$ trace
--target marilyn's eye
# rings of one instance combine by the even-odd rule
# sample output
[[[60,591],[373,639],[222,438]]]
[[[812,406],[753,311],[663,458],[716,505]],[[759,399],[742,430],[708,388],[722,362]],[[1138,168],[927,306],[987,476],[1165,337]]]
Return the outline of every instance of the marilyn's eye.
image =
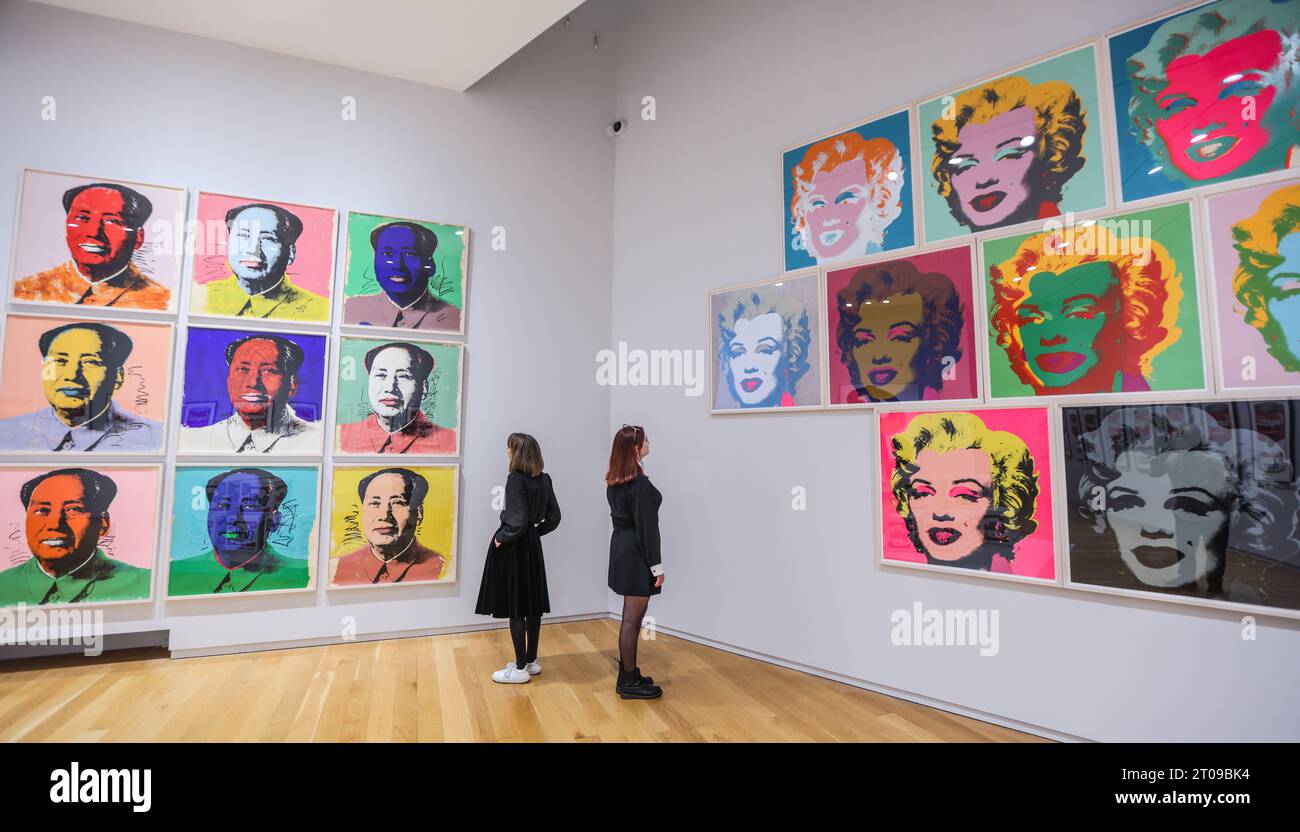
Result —
[[[779,352],[779,347],[772,345],[764,344],[759,346],[756,350],[757,353],[765,355],[771,354]]]
[[[1110,498],[1108,505],[1109,510],[1114,511],[1121,511],[1145,506],[1145,501],[1134,495],[1118,495]]]
[[[1045,316],[1039,311],[1019,310],[1018,315],[1018,319],[1021,324],[1038,324],[1045,321]]]
[[[855,203],[861,200],[860,194],[853,192],[844,192],[837,196],[835,200],[835,204]]]
[[[856,331],[854,334],[854,340],[856,344],[861,345],[872,343],[875,339],[872,333],[867,331]]]
[[[1190,514],[1199,517],[1204,517],[1219,510],[1216,506],[1208,502],[1185,496],[1172,497],[1167,501],[1165,507],[1174,510]]]
[[[954,156],[949,161],[949,165],[956,173],[960,173],[976,165],[976,160],[972,157]]]
[[[1162,101],[1158,106],[1167,114],[1171,115],[1186,109],[1197,105],[1197,101],[1193,98],[1186,96],[1180,96]]]
[[[909,496],[913,499],[917,499],[932,496],[936,493],[932,488],[925,486],[913,486],[909,491]]]
[[[817,209],[825,207],[826,203],[824,199],[817,199],[811,200],[809,204],[812,209]]]
[[[1257,95],[1260,91],[1264,89],[1264,85],[1256,80],[1241,80],[1224,86],[1218,96],[1220,100],[1235,97],[1241,97]]]
[[[1300,274],[1290,273],[1281,273],[1272,277],[1271,281],[1272,289],[1277,296],[1282,298],[1291,297],[1300,293]]]
[[[1100,312],[1100,308],[1097,304],[1091,303],[1085,304],[1078,304],[1067,307],[1064,311],[1065,317],[1075,319],[1091,319],[1097,316]]]
[[[1010,159],[1020,159],[1029,152],[1027,148],[1019,147],[1009,147],[998,150],[995,156],[995,161]]]

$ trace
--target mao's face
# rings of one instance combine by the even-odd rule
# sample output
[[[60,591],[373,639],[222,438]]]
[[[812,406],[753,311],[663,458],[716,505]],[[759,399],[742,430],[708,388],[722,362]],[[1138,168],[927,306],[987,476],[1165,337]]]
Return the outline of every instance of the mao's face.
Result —
[[[271,496],[268,489],[256,475],[240,473],[229,476],[218,484],[208,509],[207,520],[208,535],[217,553],[226,556],[223,560],[229,565],[240,556],[250,557],[259,553],[265,548],[268,538],[280,526],[280,513],[272,504]]]
[[[1025,209],[1033,207],[1030,203],[1035,197],[1032,171],[1037,160],[1037,139],[1034,112],[1027,105],[995,116],[986,123],[968,123],[957,132],[959,146],[948,163],[960,213],[971,228],[995,227]]]
[[[278,345],[271,340],[255,339],[241,344],[233,353],[227,379],[228,394],[235,410],[243,416],[266,416],[271,408],[281,408],[296,392],[296,383],[293,377],[285,374],[280,358]]]
[[[106,515],[94,516],[85,501],[85,488],[79,478],[69,475],[51,476],[36,486],[32,493],[26,515],[26,540],[31,553],[43,562],[56,561],[65,558],[87,558],[95,549],[102,533],[108,530],[108,519]]]
[[[784,360],[785,346],[781,316],[774,311],[748,319],[735,321],[735,336],[728,346],[726,355],[733,393],[743,406],[749,407],[767,404],[783,391],[779,373]]]
[[[239,280],[254,292],[263,291],[270,288],[281,280],[288,266],[295,258],[295,246],[286,242],[281,235],[276,214],[267,208],[254,207],[242,210],[235,217],[229,231],[227,245],[227,258],[229,266]]]
[[[73,259],[82,273],[94,277],[107,276],[125,267],[133,253],[142,245],[144,237],[142,230],[129,224],[123,213],[125,198],[118,191],[105,188],[88,188],[77,195],[72,202],[66,218],[66,241]]]
[[[1280,240],[1278,253],[1283,261],[1270,271],[1266,306],[1270,319],[1276,324],[1290,353],[1300,359],[1300,232],[1293,232]]]
[[[104,355],[100,337],[95,331],[84,329],[70,329],[54,338],[45,357],[42,372],[42,384],[47,399],[54,409],[91,418],[106,407],[113,394],[123,381],[122,369],[111,365]]]
[[[858,308],[859,322],[853,332],[853,344],[851,359],[856,369],[856,376],[873,401],[895,400],[918,380],[913,365],[921,346],[920,338],[924,304],[919,294],[907,293],[873,301],[864,301]]]
[[[389,227],[380,233],[376,241],[374,264],[376,278],[382,289],[389,295],[403,296],[422,292],[432,271],[431,264],[418,249],[414,232],[407,227]]]
[[[422,383],[413,372],[411,356],[405,349],[389,348],[378,353],[373,360],[368,378],[368,390],[370,405],[376,414],[386,417],[394,417],[417,410],[423,393]]]
[[[1229,174],[1266,147],[1270,137],[1262,123],[1277,94],[1277,88],[1265,80],[1264,73],[1276,67],[1283,49],[1278,31],[1262,30],[1227,41],[1203,55],[1186,55],[1173,60],[1165,70],[1167,85],[1154,96],[1158,112],[1156,130],[1167,149],[1169,160],[1177,170],[1192,180],[1209,180]]]
[[[1225,462],[1221,456],[1205,451],[1176,451],[1153,456],[1130,451],[1118,457],[1114,466],[1121,476],[1106,486],[1105,505],[1107,522],[1112,529],[1124,564],[1146,585],[1165,588],[1181,586],[1204,577],[1224,557],[1229,516]]]
[[[819,262],[826,262],[837,258],[859,256],[865,253],[866,240],[862,240],[862,228],[869,210],[870,189],[865,162],[861,158],[847,161],[832,169],[819,171],[812,178],[812,191],[807,197],[805,219],[806,227],[805,232],[808,251]]]
[[[400,475],[390,473],[377,476],[368,484],[362,504],[362,525],[367,541],[374,546],[390,546],[399,542],[405,543],[413,538],[420,515],[420,507],[411,505],[404,480]]]
[[[939,453],[926,448],[917,457],[917,471],[911,480],[908,499],[924,552],[935,561],[957,561],[971,554],[984,542],[983,521],[992,506],[991,458],[986,451],[975,449],[963,449]]]
[[[1070,268],[1058,275],[1050,272],[1032,272],[1028,278],[1030,293],[1017,309],[1017,317],[1028,366],[1045,388],[1060,387],[1079,380],[1100,363],[1100,352],[1117,350],[1118,344],[1099,344],[1098,339],[1109,323],[1117,320],[1120,308],[1118,280],[1107,263],[1093,262]]]

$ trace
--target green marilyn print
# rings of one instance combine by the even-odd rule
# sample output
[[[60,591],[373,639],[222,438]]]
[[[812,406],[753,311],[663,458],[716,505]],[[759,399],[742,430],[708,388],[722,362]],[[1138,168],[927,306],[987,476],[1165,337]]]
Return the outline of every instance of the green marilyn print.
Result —
[[[1205,384],[1190,204],[1182,203],[1090,221],[1047,220],[1039,231],[983,242],[983,261],[989,318],[989,366],[991,395],[1000,398],[1151,391],[1200,390]]]

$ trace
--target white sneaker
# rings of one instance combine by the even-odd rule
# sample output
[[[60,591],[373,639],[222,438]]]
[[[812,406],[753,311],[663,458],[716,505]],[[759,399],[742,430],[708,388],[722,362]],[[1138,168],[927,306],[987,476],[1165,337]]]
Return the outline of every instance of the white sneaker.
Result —
[[[532,677],[541,673],[541,664],[537,661],[533,661],[525,664],[525,669]]]
[[[520,684],[529,682],[532,678],[526,669],[518,669],[512,660],[501,670],[496,671],[491,675],[494,682],[506,684]]]

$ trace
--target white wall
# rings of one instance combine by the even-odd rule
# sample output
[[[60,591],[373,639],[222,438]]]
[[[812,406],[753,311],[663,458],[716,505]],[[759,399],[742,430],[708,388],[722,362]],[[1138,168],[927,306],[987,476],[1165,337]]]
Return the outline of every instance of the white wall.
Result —
[[[1242,642],[1240,615],[1076,592],[891,570],[876,565],[870,538],[877,491],[864,475],[876,437],[870,411],[710,417],[708,401],[661,388],[615,388],[610,424],[645,424],[653,443],[647,471],[666,496],[662,512],[667,587],[649,610],[663,626],[754,652],[1071,735],[1101,740],[1299,740],[1300,626],[1261,617],[1257,641]],[[620,22],[617,93],[621,113],[635,119],[616,147],[613,339],[633,347],[707,350],[706,290],[774,276],[781,257],[779,150],[821,133],[1124,25],[1172,5],[1164,0],[1094,0],[1081,7],[1027,0],[988,3],[837,0],[662,0],[629,4]],[[999,610],[1001,654],[985,658],[969,647],[892,647],[889,614],[919,601],[926,607]],[[656,121],[636,120],[646,94],[656,98]],[[807,488],[808,510],[791,510],[791,488]],[[642,663],[654,670],[652,645]]]
[[[610,22],[600,7],[577,11],[572,27],[554,26],[466,95],[16,0],[0,0],[0,214],[0,261],[8,271],[20,169],[33,167],[183,186],[202,189],[407,216],[436,218],[471,226],[458,584],[269,597],[227,598],[109,607],[109,632],[169,627],[173,650],[209,650],[256,643],[339,637],[343,615],[354,616],[359,635],[489,623],[473,613],[486,546],[497,521],[489,491],[505,481],[505,436],[514,429],[534,433],[541,441],[564,513],[563,524],[546,542],[554,614],[604,613],[604,447],[587,439],[607,431],[609,393],[592,382],[592,356],[607,340],[609,325],[613,147],[603,131],[613,96],[612,52],[591,50],[590,35]],[[358,118],[352,123],[339,118],[343,95],[356,97]],[[506,228],[507,251],[490,249],[492,227]],[[40,119],[44,96],[55,96],[57,121]]]

